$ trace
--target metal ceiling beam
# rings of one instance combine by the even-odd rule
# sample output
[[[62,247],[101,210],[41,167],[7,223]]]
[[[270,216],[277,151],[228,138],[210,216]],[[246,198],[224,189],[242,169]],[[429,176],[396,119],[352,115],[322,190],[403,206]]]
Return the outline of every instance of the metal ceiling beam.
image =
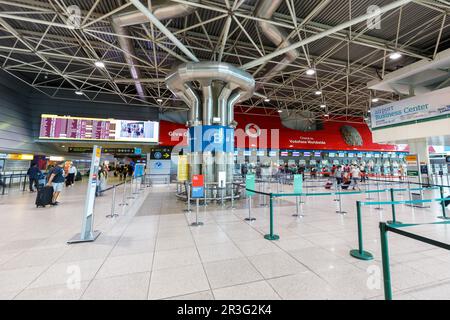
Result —
[[[242,66],[244,70],[250,69],[271,60],[276,57],[292,50],[316,41],[352,26],[356,24],[361,23],[374,18],[381,14],[397,8],[402,6],[411,2],[413,0],[399,0],[383,7],[377,12],[371,12],[341,24],[330,29],[298,42],[279,50],[265,56],[252,61]]]

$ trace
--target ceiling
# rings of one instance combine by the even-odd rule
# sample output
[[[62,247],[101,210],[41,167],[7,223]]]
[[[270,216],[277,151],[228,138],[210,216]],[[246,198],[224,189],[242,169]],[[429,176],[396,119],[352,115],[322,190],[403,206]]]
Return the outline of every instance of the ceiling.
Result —
[[[116,35],[111,25],[111,17],[122,10],[135,9],[129,0],[0,0],[0,68],[52,98],[77,99],[128,104],[132,106],[153,106],[163,112],[187,109],[186,105],[174,97],[164,84],[164,77],[173,67],[190,58],[151,22],[128,28],[145,91],[144,96],[138,94]],[[402,98],[401,92],[375,92],[367,88],[367,83],[382,79],[392,72],[421,60],[433,60],[439,52],[450,48],[450,2],[446,0],[415,0],[382,15],[379,29],[367,29],[367,22],[358,23],[298,48],[299,57],[268,82],[260,83],[259,95],[243,103],[246,107],[244,112],[251,113],[254,108],[264,108],[268,114],[277,114],[276,109],[284,109],[290,113],[309,111],[317,120],[328,113],[330,117],[365,117],[375,94],[383,103]],[[177,3],[195,5],[196,11],[188,16],[163,21],[164,26],[199,60],[222,61],[242,66],[278,50],[259,30],[255,10],[258,0],[204,0],[193,3],[183,0],[171,0]],[[347,21],[365,14],[371,5],[383,7],[396,1],[383,0],[285,0],[268,22],[291,34],[290,42],[295,43],[326,31]],[[257,81],[282,60],[281,54],[258,66],[247,69]],[[72,4],[78,6],[81,14],[81,26],[73,29],[68,22]],[[388,58],[392,52],[400,52],[403,56],[395,61]],[[94,62],[101,60],[106,64],[105,68],[94,67]],[[311,76],[304,72],[310,68],[316,68],[316,74]],[[83,96],[74,95],[75,90],[82,90]],[[314,94],[320,89],[323,95]]]

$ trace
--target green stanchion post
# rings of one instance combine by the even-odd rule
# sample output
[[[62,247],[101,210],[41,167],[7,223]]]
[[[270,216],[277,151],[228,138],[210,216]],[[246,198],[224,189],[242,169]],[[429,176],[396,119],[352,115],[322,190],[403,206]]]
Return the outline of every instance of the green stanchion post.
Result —
[[[446,210],[445,201],[441,201],[441,206],[443,215],[438,217],[439,219],[450,220],[450,217],[447,217],[446,212]],[[441,199],[445,199],[444,192],[444,187],[442,186],[440,186],[440,197]]]
[[[395,204],[393,203],[391,204],[392,216],[392,220],[386,222],[389,224],[402,224],[402,222],[396,220],[396,215]],[[390,188],[390,196],[391,202],[394,202],[395,200],[395,192],[393,188]]]
[[[388,244],[387,231],[387,227],[386,223],[380,222],[380,232],[381,244],[382,258],[383,276],[384,290],[385,300],[392,300],[392,290],[391,285],[390,268],[389,257]]]
[[[279,240],[280,237],[279,236],[274,234],[273,227],[273,195],[274,194],[270,193],[270,234],[265,235],[264,238],[268,240],[274,241],[275,240]]]
[[[357,214],[358,234],[358,243],[359,247],[360,248],[351,250],[350,253],[351,256],[360,260],[372,260],[373,256],[370,252],[364,251],[363,246],[362,222],[361,211],[361,202],[357,200]]]

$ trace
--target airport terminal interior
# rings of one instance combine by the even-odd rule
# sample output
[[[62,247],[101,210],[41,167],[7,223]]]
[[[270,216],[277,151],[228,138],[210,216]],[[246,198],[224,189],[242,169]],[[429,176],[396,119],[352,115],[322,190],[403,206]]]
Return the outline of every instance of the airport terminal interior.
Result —
[[[450,300],[450,2],[441,0],[0,0],[0,300]]]

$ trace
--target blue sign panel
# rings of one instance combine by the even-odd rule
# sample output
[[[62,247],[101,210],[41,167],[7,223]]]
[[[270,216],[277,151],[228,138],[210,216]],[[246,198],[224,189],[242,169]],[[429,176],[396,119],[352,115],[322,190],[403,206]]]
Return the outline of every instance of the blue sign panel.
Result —
[[[142,151],[142,149],[140,148],[135,148],[134,154],[135,153],[137,155],[141,155]]]
[[[203,186],[201,187],[192,187],[192,193],[191,197],[195,199],[196,198],[203,198],[204,196],[204,188]]]
[[[213,152],[211,151],[220,152],[234,152],[234,129],[228,127],[222,126],[198,126],[196,127],[191,127],[189,130],[189,144],[191,152]]]

